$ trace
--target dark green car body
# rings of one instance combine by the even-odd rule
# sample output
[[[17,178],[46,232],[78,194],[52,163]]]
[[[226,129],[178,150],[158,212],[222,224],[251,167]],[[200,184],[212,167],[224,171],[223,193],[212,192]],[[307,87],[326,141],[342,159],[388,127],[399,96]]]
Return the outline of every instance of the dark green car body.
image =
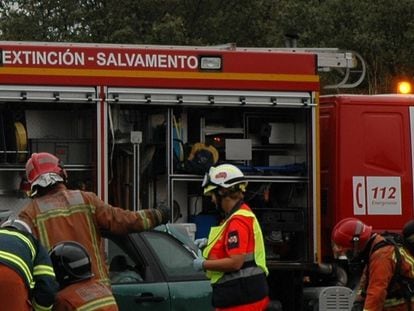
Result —
[[[165,226],[161,226],[156,230],[139,233],[135,233],[122,237],[118,237],[106,235],[108,242],[108,260],[113,292],[121,311],[132,311],[149,310],[153,311],[192,310],[213,310],[211,303],[211,286],[209,281],[205,276],[204,272],[198,272],[193,269],[192,263],[197,254],[197,249],[188,237]]]

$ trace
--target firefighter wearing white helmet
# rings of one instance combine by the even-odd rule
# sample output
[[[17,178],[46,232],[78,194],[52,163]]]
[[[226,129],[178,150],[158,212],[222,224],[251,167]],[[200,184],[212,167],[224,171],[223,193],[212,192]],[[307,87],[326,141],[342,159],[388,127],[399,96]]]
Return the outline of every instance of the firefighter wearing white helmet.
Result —
[[[219,187],[224,188],[234,192],[234,191],[238,191],[245,192],[247,186],[247,182],[244,175],[240,169],[233,165],[229,164],[223,164],[216,167],[211,167],[209,171],[205,176],[202,184],[204,195],[211,195],[214,190],[220,190]]]
[[[212,202],[223,212],[224,218],[220,226],[211,228],[208,240],[196,240],[197,245],[204,246],[202,254],[193,261],[193,267],[197,270],[205,270],[213,286],[213,297],[212,302],[216,310],[234,310],[234,307],[252,310],[265,310],[269,304],[267,278],[268,271],[266,264],[263,237],[260,226],[254,214],[248,205],[243,200],[247,185],[246,178],[240,169],[230,164],[223,164],[215,167],[211,167],[202,184],[204,195],[211,196]]]

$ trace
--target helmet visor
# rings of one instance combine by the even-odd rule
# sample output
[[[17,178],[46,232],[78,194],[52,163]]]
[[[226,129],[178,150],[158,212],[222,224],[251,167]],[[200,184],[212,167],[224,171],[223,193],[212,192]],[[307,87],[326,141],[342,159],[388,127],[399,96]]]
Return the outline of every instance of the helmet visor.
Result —
[[[211,196],[213,190],[216,189],[217,189],[218,186],[216,184],[212,183],[210,176],[210,173],[211,172],[212,168],[210,168],[210,171],[209,173],[207,173],[205,174],[202,182],[203,194],[207,196]]]
[[[209,184],[210,184],[211,180],[209,174],[210,173],[206,173],[204,176],[201,187],[204,188]]]
[[[213,190],[217,189],[217,186],[215,185],[211,184],[207,186],[204,189],[203,194],[206,196],[211,196],[213,191]]]

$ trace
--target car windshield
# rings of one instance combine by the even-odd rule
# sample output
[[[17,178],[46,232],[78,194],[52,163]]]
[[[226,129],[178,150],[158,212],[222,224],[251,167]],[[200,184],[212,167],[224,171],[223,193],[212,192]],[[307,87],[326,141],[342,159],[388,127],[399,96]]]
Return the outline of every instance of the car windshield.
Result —
[[[145,232],[143,234],[153,250],[159,262],[165,273],[170,280],[179,278],[184,279],[197,276],[204,278],[204,273],[197,272],[193,269],[192,265],[194,257],[193,251],[182,245],[176,240],[163,234],[154,234],[154,232]]]
[[[193,267],[194,251],[167,232],[153,230],[139,233],[133,233],[126,236],[108,236],[108,261],[112,287],[119,309],[123,311],[142,310],[155,311],[178,310],[188,311],[197,310],[211,310],[211,285],[203,271],[195,271]]]
[[[194,243],[183,235],[179,240],[171,233],[164,232],[167,228],[157,228],[157,230],[138,233],[130,234],[128,238],[123,238],[111,236],[108,237],[108,259],[110,275],[112,284],[125,283],[148,282],[153,282],[157,279],[165,278],[169,281],[186,280],[201,280],[206,278],[204,272],[194,271],[192,263],[196,255]]]
[[[198,248],[194,243],[193,239],[191,239],[185,227],[181,226],[178,226],[181,224],[168,224],[164,225],[156,226],[155,230],[163,232],[166,232],[174,237],[183,244],[183,246],[189,250],[195,256],[197,256]]]

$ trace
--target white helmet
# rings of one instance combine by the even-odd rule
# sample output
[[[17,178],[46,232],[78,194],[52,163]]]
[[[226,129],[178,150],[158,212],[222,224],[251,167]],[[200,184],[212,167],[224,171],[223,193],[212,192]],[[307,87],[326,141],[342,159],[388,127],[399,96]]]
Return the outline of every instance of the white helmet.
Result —
[[[32,233],[32,231],[28,224],[25,222],[21,220],[17,219],[9,219],[7,220],[1,224],[1,228],[13,228],[19,231],[30,233]]]
[[[223,164],[215,167],[211,167],[208,173],[204,177],[202,185],[204,189],[204,195],[208,195],[215,189],[219,187],[228,188],[235,187],[233,186],[238,185],[238,190],[245,192],[247,184],[245,177],[241,170],[235,166],[231,164]]]

